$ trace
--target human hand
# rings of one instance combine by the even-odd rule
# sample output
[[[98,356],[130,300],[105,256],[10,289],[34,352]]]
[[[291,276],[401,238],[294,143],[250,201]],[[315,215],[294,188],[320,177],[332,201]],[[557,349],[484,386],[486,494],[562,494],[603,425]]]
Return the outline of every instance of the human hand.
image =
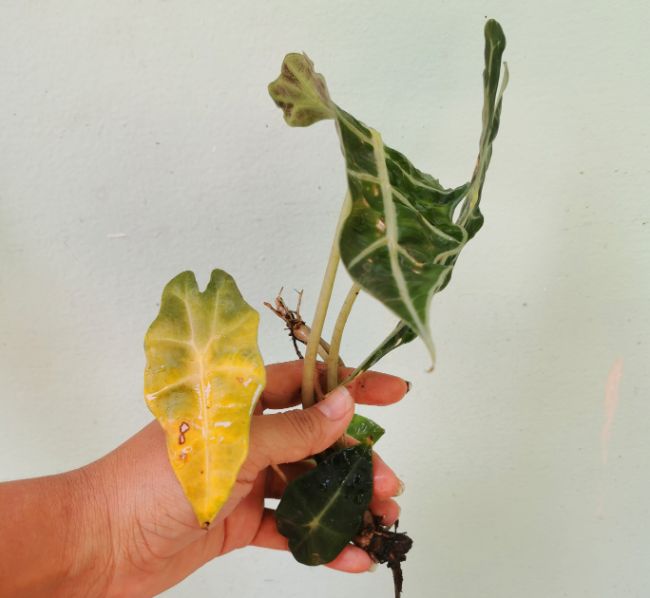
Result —
[[[283,464],[282,473],[290,480],[306,468],[300,461],[327,448],[343,434],[353,414],[354,402],[379,405],[391,404],[402,398],[409,387],[402,379],[381,373],[369,372],[356,379],[347,389],[336,389],[324,401],[309,409],[262,416],[263,411],[282,409],[299,404],[303,362],[295,361],[267,366],[267,387],[262,395],[251,424],[250,450],[230,497],[208,530],[201,529],[168,461],[164,434],[157,422],[153,422],[110,454],[85,468],[97,498],[95,510],[99,507],[108,528],[102,535],[110,540],[102,542],[111,553],[104,555],[107,595],[140,596],[156,594],[174,585],[208,561],[233,550],[250,545],[287,550],[287,540],[277,532],[273,511],[264,508],[264,498],[280,498],[286,483],[273,467]],[[401,483],[389,467],[374,455],[374,492],[370,509],[389,526],[398,518],[399,508],[392,497],[400,493]],[[329,566],[345,572],[361,572],[369,570],[373,563],[365,551],[350,544]]]

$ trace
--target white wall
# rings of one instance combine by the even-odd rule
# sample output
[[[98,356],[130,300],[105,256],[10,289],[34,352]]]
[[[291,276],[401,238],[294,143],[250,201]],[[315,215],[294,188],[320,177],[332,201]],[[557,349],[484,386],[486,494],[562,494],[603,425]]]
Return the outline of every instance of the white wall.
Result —
[[[287,51],[306,51],[326,76],[335,101],[383,133],[385,140],[449,185],[461,183],[472,171],[480,123],[484,15],[500,19],[507,36],[511,81],[484,195],[485,227],[462,255],[451,285],[434,301],[432,318],[440,365],[432,376],[424,373],[429,360],[418,342],[389,357],[382,368],[414,380],[414,390],[402,404],[373,414],[390,430],[380,450],[406,482],[402,523],[417,542],[406,566],[406,598],[426,596],[519,598],[647,596],[650,591],[650,436],[649,432],[650,232],[650,71],[647,2],[586,1],[292,2],[19,1],[5,0],[0,7],[0,363],[1,394],[0,479],[57,472],[83,464],[110,450],[150,419],[142,399],[143,337],[167,279],[189,267],[205,282],[213,266],[232,272],[249,302],[258,306],[281,287],[305,287],[306,313],[310,315],[344,186],[338,143],[330,122],[305,130],[288,129],[265,91]],[[297,566],[288,555],[251,549],[215,561],[166,594],[254,597],[392,596],[388,570],[355,577]],[[350,363],[360,359],[394,320],[369,298],[356,308],[344,355]],[[612,427],[608,463],[603,465],[601,438],[606,381],[617,359],[623,359],[620,405]],[[261,347],[268,362],[293,358],[279,321],[263,312]]]

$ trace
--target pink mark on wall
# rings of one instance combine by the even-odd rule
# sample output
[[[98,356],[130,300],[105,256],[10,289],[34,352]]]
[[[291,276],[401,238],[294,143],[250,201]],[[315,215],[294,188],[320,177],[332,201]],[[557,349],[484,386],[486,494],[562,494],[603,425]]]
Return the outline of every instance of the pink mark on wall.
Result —
[[[604,421],[601,433],[601,442],[602,460],[603,466],[607,466],[608,456],[608,452],[611,435],[612,427],[617,409],[619,404],[619,388],[623,370],[623,361],[620,357],[613,364],[609,372],[606,384],[604,408]]]

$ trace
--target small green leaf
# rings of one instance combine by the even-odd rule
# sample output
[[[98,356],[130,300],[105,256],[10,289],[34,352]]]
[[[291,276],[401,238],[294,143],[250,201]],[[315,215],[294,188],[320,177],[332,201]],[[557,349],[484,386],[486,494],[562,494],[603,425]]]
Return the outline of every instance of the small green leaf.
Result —
[[[384,434],[385,430],[374,421],[358,414],[355,414],[352,419],[346,431],[346,434],[358,441],[369,446],[373,446]]]
[[[359,374],[368,370],[388,353],[401,346],[417,338],[417,334],[404,322],[401,320],[393,330],[381,343],[350,375],[348,379],[355,377]]]
[[[327,456],[313,470],[294,480],[289,484],[276,511],[277,528],[289,541],[289,547],[295,559],[304,564],[313,566],[331,562],[359,531],[363,515],[372,497],[373,481],[371,450],[366,444],[344,449]]]

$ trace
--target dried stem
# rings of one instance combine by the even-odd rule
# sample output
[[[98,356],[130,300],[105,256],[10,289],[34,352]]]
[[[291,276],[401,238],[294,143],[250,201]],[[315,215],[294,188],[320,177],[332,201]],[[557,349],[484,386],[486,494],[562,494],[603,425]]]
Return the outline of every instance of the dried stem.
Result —
[[[300,313],[300,307],[302,296],[302,291],[298,292],[298,303],[295,310],[291,310],[281,296],[283,288],[276,297],[273,305],[267,302],[263,304],[272,311],[285,322],[288,331],[293,343],[297,355],[300,359],[304,358],[298,347],[298,342],[302,343],[306,345],[311,333],[311,329],[304,321]],[[325,361],[329,357],[330,345],[321,337],[318,348],[318,355]]]
[[[346,297],[338,315],[335,325],[331,341],[329,353],[327,360],[327,388],[328,392],[333,390],[339,383],[338,371],[340,358],[340,348],[343,332],[352,308],[355,301],[360,292],[361,288],[359,284],[355,282],[352,285]]]

